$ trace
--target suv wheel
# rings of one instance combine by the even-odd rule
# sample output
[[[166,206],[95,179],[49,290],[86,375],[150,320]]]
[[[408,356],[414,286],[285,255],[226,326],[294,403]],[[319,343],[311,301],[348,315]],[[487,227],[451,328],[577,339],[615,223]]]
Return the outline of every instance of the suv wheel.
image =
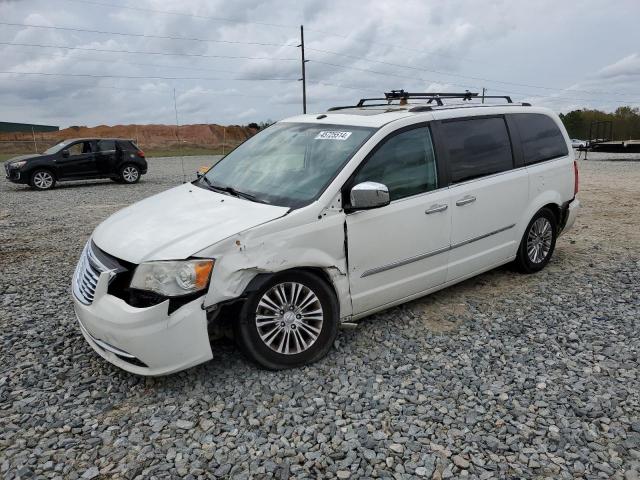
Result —
[[[127,164],[121,168],[120,177],[123,182],[129,184],[137,183],[140,177],[140,172],[137,166],[131,164]]]
[[[248,356],[263,367],[274,370],[297,367],[314,362],[325,356],[334,342],[338,329],[338,305],[333,290],[322,280],[309,272],[289,272],[275,275],[260,288],[249,295],[242,308],[240,318],[235,327],[235,335],[240,346]]]
[[[515,262],[518,269],[524,273],[533,273],[542,270],[549,262],[554,251],[557,237],[557,224],[555,216],[553,212],[546,207],[536,213],[528,225],[521,242]]]
[[[52,173],[47,170],[41,169],[33,172],[31,176],[30,185],[34,188],[38,190],[48,190],[54,187],[56,181]]]

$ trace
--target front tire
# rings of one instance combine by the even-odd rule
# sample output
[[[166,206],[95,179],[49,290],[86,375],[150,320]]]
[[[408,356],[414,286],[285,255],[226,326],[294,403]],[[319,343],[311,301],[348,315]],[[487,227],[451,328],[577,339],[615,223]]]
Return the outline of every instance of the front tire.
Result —
[[[140,170],[136,166],[131,164],[127,164],[122,167],[120,171],[120,177],[123,183],[129,184],[133,184],[138,182],[140,178]]]
[[[523,273],[534,273],[543,269],[549,262],[554,252],[558,230],[556,217],[552,211],[547,208],[543,208],[536,213],[528,225],[525,231],[519,247],[515,263],[518,270]]]
[[[52,173],[48,170],[42,169],[38,169],[33,172],[30,179],[30,186],[37,190],[48,190],[54,187],[56,182],[55,178]]]
[[[312,363],[324,357],[332,346],[337,335],[339,319],[338,304],[334,293],[327,283],[312,273],[298,271],[276,274],[255,291],[250,293],[241,310],[240,318],[235,327],[235,336],[241,349],[253,360],[264,368],[278,370],[298,367]]]

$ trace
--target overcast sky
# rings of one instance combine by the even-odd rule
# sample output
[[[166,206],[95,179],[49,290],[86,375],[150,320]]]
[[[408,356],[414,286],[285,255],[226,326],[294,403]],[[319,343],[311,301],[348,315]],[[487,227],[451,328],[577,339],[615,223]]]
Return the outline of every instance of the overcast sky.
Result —
[[[395,88],[416,91],[452,91],[488,89],[488,94],[510,94],[516,99],[550,107],[559,112],[586,107],[613,110],[621,105],[640,106],[640,1],[601,2],[453,0],[441,1],[247,0],[0,0],[0,121],[53,124],[62,126],[134,123],[175,123],[173,93],[175,88],[180,123],[246,124],[253,121],[278,120],[301,112],[299,25],[305,25],[308,111],[317,112]],[[75,30],[28,27],[22,25],[57,27]],[[81,32],[77,29],[99,31],[108,33]]]

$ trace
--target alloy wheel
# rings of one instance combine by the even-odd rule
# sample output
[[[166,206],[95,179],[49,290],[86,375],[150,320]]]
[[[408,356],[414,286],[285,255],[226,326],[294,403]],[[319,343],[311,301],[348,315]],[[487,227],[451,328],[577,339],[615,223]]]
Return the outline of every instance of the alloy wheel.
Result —
[[[553,234],[553,229],[550,221],[545,217],[540,217],[532,224],[527,237],[527,254],[530,261],[536,264],[543,262],[547,257],[551,249]]]
[[[302,284],[294,282],[278,283],[262,295],[255,312],[255,321],[259,336],[265,345],[277,353],[287,355],[299,354],[309,349],[316,341],[321,333],[324,319],[322,305],[316,294],[309,288]]]
[[[131,183],[135,182],[138,178],[139,174],[137,169],[134,167],[129,166],[124,168],[122,173],[123,177],[126,182]]]
[[[53,183],[53,178],[51,174],[45,171],[40,171],[35,174],[33,178],[33,183],[37,188],[42,189],[47,189],[51,187]]]

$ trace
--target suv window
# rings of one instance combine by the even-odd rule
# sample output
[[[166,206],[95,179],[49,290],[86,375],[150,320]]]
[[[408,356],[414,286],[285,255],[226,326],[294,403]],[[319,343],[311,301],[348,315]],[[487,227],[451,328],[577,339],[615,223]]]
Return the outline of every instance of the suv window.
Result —
[[[103,152],[115,151],[116,149],[116,142],[113,140],[98,140],[97,144],[98,146],[98,151]]]
[[[383,144],[373,153],[354,177],[353,185],[367,181],[377,182],[387,186],[390,194],[390,201],[429,191],[437,188],[436,162],[429,127],[419,127],[399,133],[385,140]]]
[[[118,147],[122,150],[140,150],[130,141],[118,141]]]
[[[513,168],[513,160],[510,140],[505,121],[502,117],[493,117],[491,118],[469,118],[443,122],[440,127],[444,149],[448,152],[448,165],[451,184],[509,170]]]
[[[91,143],[92,142],[87,141],[83,142],[79,142],[71,145],[68,149],[70,156],[74,156],[92,152]]]
[[[559,128],[553,119],[543,114],[535,114],[513,114],[512,116],[518,129],[520,135],[524,159],[525,164],[530,164],[568,155],[568,150],[566,142]]]

